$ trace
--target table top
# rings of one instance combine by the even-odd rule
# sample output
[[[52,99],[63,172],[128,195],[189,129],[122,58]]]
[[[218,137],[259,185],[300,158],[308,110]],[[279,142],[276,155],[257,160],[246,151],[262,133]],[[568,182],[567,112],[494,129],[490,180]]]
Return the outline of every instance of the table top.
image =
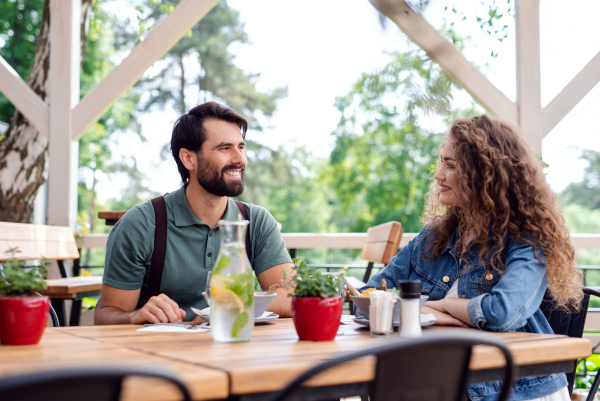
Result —
[[[236,395],[270,391],[280,388],[307,369],[329,359],[369,347],[373,347],[398,340],[393,338],[383,339],[371,338],[368,329],[356,324],[339,326],[341,334],[333,342],[299,342],[291,319],[280,319],[274,322],[256,326],[250,342],[229,344],[214,342],[210,333],[171,333],[137,332],[138,325],[47,328],[41,343],[35,346],[20,347],[0,346],[0,376],[75,364],[91,364],[108,363],[165,366],[176,370],[182,379],[190,388],[195,399],[223,398],[230,394]],[[517,365],[534,365],[587,357],[592,353],[589,340],[561,336],[524,333],[498,333],[512,351]],[[374,379],[375,361],[373,357],[366,357],[339,367],[312,380],[309,385],[318,386],[365,382]],[[470,370],[482,370],[504,366],[503,358],[497,350],[487,346],[476,346],[470,365]],[[142,388],[128,393],[128,399],[151,399],[158,394],[147,385],[133,384],[132,388]],[[463,332],[468,329],[427,328],[423,335],[446,332]],[[160,397],[166,399],[167,389],[161,389]]]

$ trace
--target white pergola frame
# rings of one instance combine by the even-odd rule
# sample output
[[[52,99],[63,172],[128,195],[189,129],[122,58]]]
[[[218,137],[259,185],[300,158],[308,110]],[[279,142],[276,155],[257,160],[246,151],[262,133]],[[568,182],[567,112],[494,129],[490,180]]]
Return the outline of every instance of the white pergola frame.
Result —
[[[217,4],[219,0],[182,0],[166,18],[116,67],[91,91],[79,101],[81,0],[50,0],[50,105],[46,104],[20,77],[6,61],[0,57],[0,90],[39,131],[49,139],[49,164],[47,224],[75,226],[77,203],[76,193],[78,140],[86,129],[100,118],[113,103],[129,88],[188,31]],[[534,150],[541,155],[542,140],[600,80],[600,53],[595,56],[544,109],[541,105],[539,7],[539,0],[516,0],[517,103],[512,102],[463,56],[459,50],[438,32],[403,0],[369,0],[375,8],[388,17],[479,102],[494,115],[504,118],[520,126],[527,135]]]

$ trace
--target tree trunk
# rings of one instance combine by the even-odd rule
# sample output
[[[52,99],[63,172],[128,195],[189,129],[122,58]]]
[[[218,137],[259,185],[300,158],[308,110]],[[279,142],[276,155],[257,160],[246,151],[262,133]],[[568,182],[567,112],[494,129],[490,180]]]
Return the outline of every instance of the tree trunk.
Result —
[[[185,100],[185,73],[183,59],[184,55],[183,54],[179,54],[178,56],[178,60],[181,73],[180,82],[180,97],[179,102],[180,114],[184,114],[188,111],[186,111]]]
[[[37,131],[21,113],[17,110],[11,120],[4,138],[0,143],[0,221],[30,223],[33,218],[33,208],[35,197],[40,186],[47,180],[47,161],[48,139]],[[50,38],[49,9],[49,0],[45,0],[42,23],[36,45],[35,53],[27,84],[48,104],[49,92]],[[92,0],[82,0],[81,55],[81,64],[84,60],[87,41],[87,23]]]

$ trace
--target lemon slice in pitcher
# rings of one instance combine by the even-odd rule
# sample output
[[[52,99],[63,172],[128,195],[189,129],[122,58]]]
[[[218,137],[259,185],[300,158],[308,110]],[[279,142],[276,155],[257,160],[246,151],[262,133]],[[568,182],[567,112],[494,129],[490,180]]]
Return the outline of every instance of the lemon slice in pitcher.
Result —
[[[210,280],[210,290],[212,294],[213,297],[217,297],[216,296],[221,290],[225,289],[225,278],[219,275],[213,274]]]
[[[230,290],[226,289],[221,289],[214,297],[215,309],[226,310],[236,309],[242,312],[244,307],[243,303],[236,293]]]

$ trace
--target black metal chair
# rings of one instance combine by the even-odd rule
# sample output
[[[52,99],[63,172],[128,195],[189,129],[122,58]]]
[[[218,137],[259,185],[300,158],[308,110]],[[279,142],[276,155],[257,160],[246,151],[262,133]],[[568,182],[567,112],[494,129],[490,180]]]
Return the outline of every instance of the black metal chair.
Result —
[[[592,295],[600,298],[600,291],[585,287],[583,287],[584,297],[581,304],[581,308],[578,310],[573,309],[567,310],[555,308],[549,292],[546,292],[540,308],[544,314],[555,334],[566,335],[570,337],[582,338],[589,305],[590,297]],[[586,401],[592,401],[600,385],[600,376],[596,375]],[[569,394],[572,394],[575,380],[575,372],[577,361],[575,361],[573,372],[567,374]]]
[[[53,323],[53,327],[60,327],[59,320],[56,312],[52,305],[53,304],[49,304],[49,311],[51,319]],[[41,297],[42,295],[36,292],[36,296],[37,295]]]
[[[135,376],[159,378],[174,384],[181,392],[183,401],[191,401],[191,396],[186,386],[174,375],[160,371],[147,369],[116,367],[83,367],[39,372],[10,377],[0,380],[0,400],[37,401],[41,400],[48,401],[80,400],[93,401],[119,401],[123,382],[126,377]]]
[[[478,332],[461,335],[453,334],[432,335],[416,339],[400,339],[391,344],[358,352],[328,361],[302,374],[285,388],[268,396],[265,401],[282,401],[299,389],[302,384],[315,375],[335,366],[365,356],[374,355],[377,359],[375,378],[370,387],[369,396],[371,401],[403,400],[408,401],[456,401],[466,399],[466,383],[469,363],[473,346],[480,344],[494,346],[502,352],[507,362],[504,372],[504,384],[498,401],[505,401],[510,394],[515,370],[511,353],[501,341],[491,336]]]

